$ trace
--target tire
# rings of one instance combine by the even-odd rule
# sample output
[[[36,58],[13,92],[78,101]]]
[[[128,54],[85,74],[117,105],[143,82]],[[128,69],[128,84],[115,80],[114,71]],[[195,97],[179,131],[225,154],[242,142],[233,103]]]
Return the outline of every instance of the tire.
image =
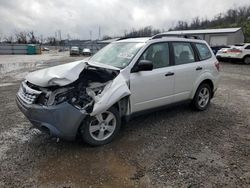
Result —
[[[111,142],[118,134],[120,130],[121,126],[121,119],[117,110],[115,107],[111,107],[111,108],[104,112],[95,116],[90,116],[86,118],[80,129],[80,133],[83,140],[83,141],[92,146],[99,146],[107,144]]]
[[[245,56],[243,60],[244,63],[246,64],[250,64],[250,56]]]
[[[198,88],[193,99],[192,104],[192,105],[195,110],[202,111],[206,110],[208,107],[209,106],[212,95],[212,90],[210,86],[211,85],[209,85],[205,83],[203,84],[201,84]]]

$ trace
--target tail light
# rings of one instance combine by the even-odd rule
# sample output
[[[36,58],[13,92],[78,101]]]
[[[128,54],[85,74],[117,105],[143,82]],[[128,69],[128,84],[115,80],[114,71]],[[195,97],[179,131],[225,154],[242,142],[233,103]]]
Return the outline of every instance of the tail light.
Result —
[[[227,51],[230,51],[228,52],[235,53],[242,53],[242,50],[236,49],[231,49]]]
[[[218,71],[220,71],[220,63],[217,61],[214,63],[217,70]]]

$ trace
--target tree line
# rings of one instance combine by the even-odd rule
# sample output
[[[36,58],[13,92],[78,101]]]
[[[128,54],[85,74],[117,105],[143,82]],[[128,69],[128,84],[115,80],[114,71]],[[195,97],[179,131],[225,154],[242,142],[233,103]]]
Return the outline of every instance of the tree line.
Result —
[[[202,18],[196,17],[191,20],[191,22],[183,21],[179,20],[175,26],[169,29],[168,30],[168,31],[177,30],[182,30],[203,29],[208,29],[225,28],[242,27],[246,42],[250,42],[250,5],[248,6],[233,8],[228,10],[224,13],[221,13],[217,15],[212,19],[210,20],[206,18]],[[128,32],[125,32],[123,36],[121,36],[122,38],[131,37],[149,37],[164,31],[164,30],[160,31],[159,29],[154,29],[150,26],[145,27],[136,30],[134,29]],[[105,39],[108,39],[112,37],[105,36],[104,40]]]
[[[206,18],[201,18],[197,17],[193,18],[191,22],[189,23],[186,21],[178,21],[176,25],[172,28],[168,29],[171,31],[172,30],[181,30],[202,29],[206,29],[223,28],[242,27],[246,42],[250,42],[250,5],[248,6],[233,8],[228,10],[224,13],[221,13],[216,16],[212,19],[210,20]]]
[[[0,42],[8,43],[25,44],[42,44],[47,43],[45,44],[55,45],[61,42],[61,41],[56,40],[56,38],[55,37],[51,37],[43,38],[42,34],[41,36],[36,35],[34,31],[18,31],[20,32],[16,32],[12,35],[4,36],[0,35]]]

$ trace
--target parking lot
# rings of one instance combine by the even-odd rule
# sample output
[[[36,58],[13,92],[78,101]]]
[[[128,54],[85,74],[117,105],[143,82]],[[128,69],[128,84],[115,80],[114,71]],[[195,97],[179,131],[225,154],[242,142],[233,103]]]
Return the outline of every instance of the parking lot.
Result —
[[[0,187],[115,187],[200,187],[250,187],[250,181],[250,66],[239,63],[221,63],[222,68],[220,85],[215,97],[212,101],[209,110],[202,112],[195,112],[186,104],[173,107],[136,118],[125,125],[117,139],[111,143],[102,147],[91,147],[87,145],[83,145],[81,141],[69,142],[52,138],[34,129],[30,129],[31,125],[15,105],[15,95],[24,76],[30,71],[80,59],[84,57],[70,57],[67,51],[62,53],[39,55],[30,57],[0,56],[0,111]]]

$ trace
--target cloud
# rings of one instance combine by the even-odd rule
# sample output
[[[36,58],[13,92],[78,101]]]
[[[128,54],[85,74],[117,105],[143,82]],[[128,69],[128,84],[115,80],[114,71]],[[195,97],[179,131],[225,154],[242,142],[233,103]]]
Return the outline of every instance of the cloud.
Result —
[[[190,21],[194,17],[211,18],[220,13],[225,11],[230,8],[237,6],[242,6],[246,4],[246,0],[226,0],[222,1],[214,0],[167,0],[125,0],[127,1],[118,0],[46,0],[41,1],[37,0],[9,0],[0,2],[0,34],[7,35],[18,31],[29,30],[34,30],[37,35],[50,36],[54,36],[56,31],[60,30],[64,39],[69,34],[73,38],[89,39],[91,30],[93,38],[98,38],[98,29],[101,28],[101,34],[115,36],[121,35],[133,28],[138,28],[151,25],[155,28],[164,29],[166,30],[180,20]]]

